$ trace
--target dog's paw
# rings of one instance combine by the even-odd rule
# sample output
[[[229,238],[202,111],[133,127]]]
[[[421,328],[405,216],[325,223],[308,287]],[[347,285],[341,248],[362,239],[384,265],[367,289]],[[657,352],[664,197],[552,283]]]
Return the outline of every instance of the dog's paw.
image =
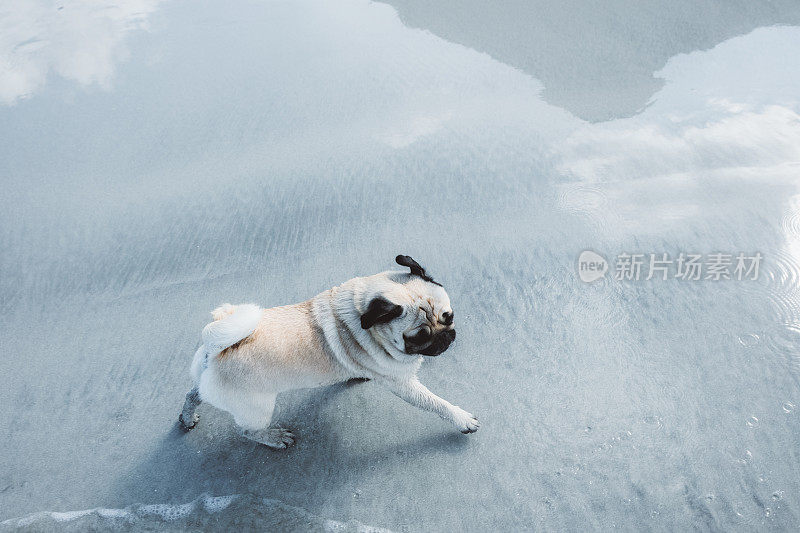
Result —
[[[457,408],[457,412],[454,418],[454,422],[456,426],[462,433],[467,434],[474,433],[478,430],[480,425],[478,420],[474,415],[459,408]]]
[[[287,429],[279,428],[266,428],[268,429],[254,431],[250,430],[246,430],[242,431],[242,435],[249,439],[275,449],[285,449],[295,444],[296,439],[293,433]]]
[[[285,449],[295,444],[296,438],[293,433],[289,430],[281,428],[274,428],[269,430],[270,434],[267,440],[264,444],[275,449]]]
[[[468,434],[477,432],[480,426],[478,419],[474,416],[470,415],[469,420],[464,425],[459,428],[463,434]]]
[[[182,413],[180,413],[178,419],[181,428],[185,431],[189,431],[195,427],[200,418],[198,413],[193,414],[191,423],[187,424],[183,419]]]

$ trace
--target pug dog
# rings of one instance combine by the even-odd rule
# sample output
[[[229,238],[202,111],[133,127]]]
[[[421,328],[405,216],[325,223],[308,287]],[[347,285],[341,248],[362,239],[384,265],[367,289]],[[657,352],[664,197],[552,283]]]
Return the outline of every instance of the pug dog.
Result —
[[[295,443],[295,435],[287,429],[271,426],[276,397],[282,391],[321,386],[358,378],[372,380],[418,408],[430,411],[449,421],[463,433],[475,433],[480,426],[476,417],[432,393],[418,380],[417,373],[425,356],[434,357],[446,351],[456,337],[453,309],[444,287],[428,275],[422,266],[409,256],[400,255],[395,258],[399,265],[410,268],[410,272],[388,271],[365,277],[357,277],[301,303],[266,309],[253,305],[223,305],[212,312],[213,321],[202,330],[202,344],[196,352],[190,369],[194,386],[187,394],[179,422],[185,430],[193,429],[199,418],[195,411],[203,401],[231,414],[244,437],[272,448],[286,448]]]

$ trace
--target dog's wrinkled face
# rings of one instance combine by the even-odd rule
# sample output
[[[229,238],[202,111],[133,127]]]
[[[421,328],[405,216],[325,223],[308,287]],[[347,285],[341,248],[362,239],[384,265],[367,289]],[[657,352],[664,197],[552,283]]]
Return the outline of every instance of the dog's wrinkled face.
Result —
[[[455,339],[456,335],[454,324],[454,314],[444,289],[437,287],[439,291],[430,291],[434,293],[430,297],[416,301],[416,309],[412,309],[411,314],[416,311],[416,315],[410,327],[403,332],[403,351],[408,354],[420,354],[430,356],[437,356],[445,351]],[[435,297],[436,292],[442,292],[444,297]]]
[[[456,337],[453,312],[448,295],[442,286],[433,280],[414,260],[407,256],[398,256],[397,262],[412,269],[411,275],[398,273],[388,279],[392,285],[370,301],[368,308],[361,318],[362,328],[367,329],[374,327],[373,334],[383,344],[392,344],[397,350],[409,355],[437,356],[447,350]]]

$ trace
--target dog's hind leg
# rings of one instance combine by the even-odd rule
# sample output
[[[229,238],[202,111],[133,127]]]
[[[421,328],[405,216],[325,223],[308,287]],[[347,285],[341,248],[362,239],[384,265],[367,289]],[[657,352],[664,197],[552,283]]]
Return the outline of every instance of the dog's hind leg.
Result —
[[[180,423],[184,430],[189,430],[195,427],[196,424],[199,419],[199,415],[195,412],[196,408],[203,402],[200,398],[198,387],[194,386],[187,394],[183,408],[178,418]]]
[[[290,447],[295,443],[295,436],[291,431],[276,427],[269,427],[275,406],[276,394],[260,395],[258,403],[247,402],[248,406],[243,404],[233,413],[235,422],[240,428],[240,432],[245,438],[265,445],[272,448],[283,449]]]
[[[201,345],[197,350],[193,358],[190,372],[195,386],[186,394],[186,399],[181,413],[178,418],[182,428],[187,431],[193,429],[199,419],[199,415],[195,413],[196,408],[202,403],[199,393],[199,384],[201,376],[208,366],[208,360],[209,354],[205,346]]]
[[[241,433],[245,438],[276,449],[284,449],[292,446],[295,442],[295,435],[290,431],[283,428],[268,428],[253,430],[241,428]]]

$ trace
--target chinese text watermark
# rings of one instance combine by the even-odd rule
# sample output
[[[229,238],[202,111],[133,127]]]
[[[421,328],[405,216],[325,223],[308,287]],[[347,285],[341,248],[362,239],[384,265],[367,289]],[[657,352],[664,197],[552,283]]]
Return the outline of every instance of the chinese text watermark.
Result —
[[[581,280],[588,283],[604,277],[610,271],[614,278],[621,281],[662,280],[675,279],[685,281],[757,280],[763,258],[761,252],[749,253],[742,252],[734,253],[711,253],[707,254],[682,252],[672,257],[667,253],[621,253],[616,256],[613,266],[601,255],[593,251],[587,250],[581,253],[578,259],[578,273]]]

